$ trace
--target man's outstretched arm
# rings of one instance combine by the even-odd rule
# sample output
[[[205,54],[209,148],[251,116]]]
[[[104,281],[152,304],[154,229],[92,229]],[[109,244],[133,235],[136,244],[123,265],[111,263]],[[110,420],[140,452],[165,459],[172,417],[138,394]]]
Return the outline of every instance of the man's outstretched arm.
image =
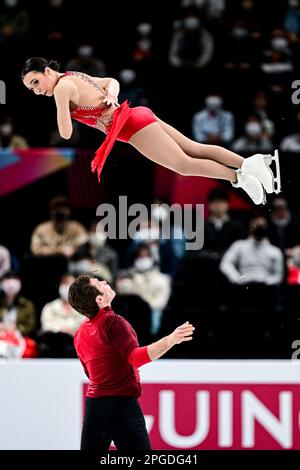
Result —
[[[135,367],[140,367],[145,364],[155,360],[162,356],[175,345],[183,342],[192,340],[192,336],[195,329],[193,325],[187,322],[182,325],[176,328],[173,333],[147,346],[135,348],[128,357],[128,361]]]

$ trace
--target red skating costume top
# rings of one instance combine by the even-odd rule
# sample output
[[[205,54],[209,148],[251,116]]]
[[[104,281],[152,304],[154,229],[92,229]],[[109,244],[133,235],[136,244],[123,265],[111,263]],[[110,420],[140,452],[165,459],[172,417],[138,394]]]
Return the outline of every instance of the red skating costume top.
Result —
[[[131,108],[127,99],[119,107],[114,110],[108,105],[104,103],[101,105],[93,107],[89,106],[78,106],[70,103],[70,112],[71,118],[102,131],[106,134],[106,138],[97,151],[91,165],[92,171],[97,172],[99,182],[101,172],[105,162],[116,140],[127,142],[137,131],[150,124],[157,121],[157,119],[153,112],[148,107],[140,106]],[[86,82],[93,87],[103,96],[107,96],[107,91],[97,82],[88,75],[80,72],[68,71],[63,74],[59,79],[69,76],[74,76]]]

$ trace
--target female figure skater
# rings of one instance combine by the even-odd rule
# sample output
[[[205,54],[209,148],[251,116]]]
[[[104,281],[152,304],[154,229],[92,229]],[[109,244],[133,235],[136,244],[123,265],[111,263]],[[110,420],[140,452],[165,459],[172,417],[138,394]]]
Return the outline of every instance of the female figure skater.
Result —
[[[92,164],[92,170],[97,171],[99,180],[102,168],[115,140],[127,142],[149,159],[182,175],[194,175],[227,180],[236,188],[242,188],[256,204],[262,204],[265,198],[265,191],[271,194],[274,190],[274,177],[270,167],[272,159],[271,155],[264,156],[258,154],[246,159],[220,146],[201,144],[186,137],[174,128],[157,117],[149,108],[142,106],[130,108],[126,99],[121,105],[118,103],[119,85],[118,81],[112,78],[102,78],[94,77],[78,72],[71,72],[59,73],[57,62],[38,57],[34,57],[27,60],[23,67],[21,77],[24,85],[38,95],[54,96],[57,109],[57,120],[59,132],[62,138],[69,139],[72,134],[72,118],[103,131],[107,135],[103,143],[97,151]]]

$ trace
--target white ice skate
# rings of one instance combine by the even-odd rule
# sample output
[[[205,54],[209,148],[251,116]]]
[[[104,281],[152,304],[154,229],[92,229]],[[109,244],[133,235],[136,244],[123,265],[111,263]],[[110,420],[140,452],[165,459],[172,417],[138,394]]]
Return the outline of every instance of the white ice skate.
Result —
[[[243,163],[241,168],[242,172],[246,175],[253,175],[260,181],[264,188],[266,192],[270,194],[274,192],[279,193],[281,189],[280,173],[279,158],[278,151],[277,149],[273,155],[268,155],[256,154],[250,157],[245,159]],[[275,178],[273,172],[270,166],[274,160],[276,167],[276,176]]]
[[[265,193],[262,185],[258,179],[254,176],[250,174],[244,174],[241,169],[236,171],[237,177],[237,182],[232,184],[233,187],[243,189],[253,201],[257,205],[265,203]]]

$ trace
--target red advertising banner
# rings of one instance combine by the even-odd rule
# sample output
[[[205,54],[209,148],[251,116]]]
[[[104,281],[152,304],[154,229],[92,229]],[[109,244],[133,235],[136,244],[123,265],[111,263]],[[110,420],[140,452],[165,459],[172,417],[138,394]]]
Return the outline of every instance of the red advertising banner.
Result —
[[[300,385],[296,384],[235,384],[218,383],[210,384],[148,384],[143,384],[143,395],[140,401],[146,420],[153,449],[188,449],[192,450],[201,449],[219,450],[230,449],[240,450],[245,449],[300,449]]]

